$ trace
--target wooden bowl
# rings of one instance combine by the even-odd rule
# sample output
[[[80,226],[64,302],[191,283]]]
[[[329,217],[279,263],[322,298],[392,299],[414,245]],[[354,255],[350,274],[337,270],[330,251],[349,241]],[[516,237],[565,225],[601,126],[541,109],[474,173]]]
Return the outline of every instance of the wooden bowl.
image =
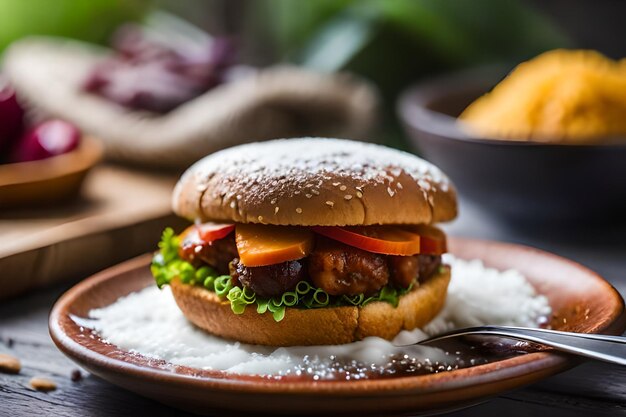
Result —
[[[423,82],[407,90],[398,102],[398,112],[413,147],[449,175],[461,194],[487,210],[492,215],[508,221],[514,225],[540,224],[569,226],[581,222],[608,222],[623,218],[626,204],[626,142],[594,145],[569,145],[493,139],[471,135],[459,128],[457,117],[468,105],[499,82],[506,73],[506,69],[493,67],[459,73]]]
[[[270,380],[261,377],[234,375],[219,371],[208,371],[173,365],[128,352],[103,342],[75,322],[72,317],[87,317],[89,310],[108,305],[120,297],[154,284],[149,271],[150,255],[145,255],[106,270],[82,282],[63,295],[54,306],[49,319],[50,333],[57,346],[69,357],[93,373],[114,384],[169,405],[201,414],[228,415],[244,415],[251,413],[282,415],[318,415],[429,414],[461,408],[481,402],[496,394],[534,382],[573,366],[577,362],[566,355],[546,351],[526,354],[479,366],[424,376],[407,376],[387,379],[347,381]],[[481,258],[487,265],[501,269],[514,268],[525,274],[540,293],[547,295],[555,313],[552,322],[553,328],[579,332],[620,334],[626,326],[623,300],[614,288],[594,272],[576,263],[545,252],[522,246],[477,240],[453,238],[450,243],[451,252],[462,258]]]
[[[89,137],[83,137],[76,149],[68,153],[41,160],[20,163],[0,164],[0,208],[29,206],[61,202],[75,195],[78,191],[88,171],[102,158],[103,150],[102,144],[98,141]]]

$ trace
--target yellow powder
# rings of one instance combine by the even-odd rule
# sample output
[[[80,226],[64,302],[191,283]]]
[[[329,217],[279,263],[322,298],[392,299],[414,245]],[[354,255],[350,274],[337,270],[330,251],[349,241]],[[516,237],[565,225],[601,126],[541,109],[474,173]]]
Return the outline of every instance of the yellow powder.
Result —
[[[580,50],[553,50],[521,64],[491,91],[475,101],[460,116],[464,128],[474,134],[502,139],[568,143],[598,143],[610,137],[626,136],[626,59],[614,61],[594,51]]]

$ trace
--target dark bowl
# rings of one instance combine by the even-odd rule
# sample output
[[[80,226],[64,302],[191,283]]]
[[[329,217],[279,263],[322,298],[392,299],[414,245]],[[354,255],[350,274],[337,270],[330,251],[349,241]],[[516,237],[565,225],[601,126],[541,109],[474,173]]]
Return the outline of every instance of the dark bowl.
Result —
[[[449,175],[461,195],[481,206],[492,215],[520,224],[537,223],[547,224],[581,222],[595,223],[614,219],[622,215],[626,207],[626,144],[570,145],[496,140],[471,136],[459,128],[456,117],[474,100],[497,84],[507,72],[502,69],[489,68],[464,72],[438,78],[413,86],[401,96],[398,107],[399,114],[412,144],[424,157],[438,166]]]

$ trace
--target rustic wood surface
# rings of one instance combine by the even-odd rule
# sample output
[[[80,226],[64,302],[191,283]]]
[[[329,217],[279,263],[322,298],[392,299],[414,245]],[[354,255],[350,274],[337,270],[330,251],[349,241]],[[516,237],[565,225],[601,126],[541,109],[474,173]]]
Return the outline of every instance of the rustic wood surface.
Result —
[[[19,357],[23,366],[20,375],[0,374],[0,416],[118,416],[137,415],[166,416],[187,414],[125,391],[84,372],[81,380],[72,382],[71,373],[78,368],[54,347],[47,333],[47,316],[53,302],[68,286],[64,285],[33,293],[0,303],[0,353],[9,353]],[[504,394],[484,404],[449,414],[453,416],[504,416],[508,417],[535,416],[626,416],[626,369],[598,363],[585,363],[574,369],[528,387]],[[626,226],[594,227],[570,227],[558,231],[548,226],[511,229],[495,221],[469,205],[464,203],[461,218],[448,229],[453,234],[502,240],[533,245],[576,260],[599,272],[615,285],[622,293],[626,293]],[[55,379],[59,389],[50,393],[36,392],[28,387],[28,381],[35,375]]]
[[[0,210],[0,235],[2,242],[0,249],[0,300],[22,293],[30,289],[82,277],[127,258],[150,250],[165,224],[175,221],[170,208],[171,192],[176,180],[176,175],[149,173],[130,170],[110,165],[102,165],[95,168],[87,178],[80,197],[62,205],[44,206],[6,210]]]

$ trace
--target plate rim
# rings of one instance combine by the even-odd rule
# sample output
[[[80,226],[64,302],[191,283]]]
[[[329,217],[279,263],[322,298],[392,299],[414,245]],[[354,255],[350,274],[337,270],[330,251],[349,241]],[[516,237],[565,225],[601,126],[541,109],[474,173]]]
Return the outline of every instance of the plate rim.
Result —
[[[62,352],[73,360],[92,368],[122,374],[143,380],[188,387],[191,383],[195,388],[254,394],[281,394],[345,396],[389,396],[390,392],[400,395],[418,391],[422,394],[441,393],[469,386],[485,385],[503,381],[501,374],[506,373],[506,380],[536,374],[546,377],[575,366],[579,362],[572,357],[556,352],[535,352],[481,365],[435,374],[408,376],[380,379],[340,381],[287,381],[245,376],[199,376],[180,374],[169,370],[146,367],[131,363],[96,352],[78,343],[63,330],[62,320],[66,310],[76,298],[93,287],[118,275],[147,266],[152,255],[145,254],[106,269],[84,280],[71,288],[56,301],[49,317],[49,332],[54,343]],[[609,291],[618,303],[618,308],[599,331],[609,334],[621,333],[626,327],[626,319],[624,301],[620,293],[607,281],[594,271],[572,260],[535,248],[517,244],[461,237],[450,237],[453,241],[501,246],[518,249],[530,250],[544,256],[552,257],[581,269]],[[494,364],[502,365],[494,368]]]

